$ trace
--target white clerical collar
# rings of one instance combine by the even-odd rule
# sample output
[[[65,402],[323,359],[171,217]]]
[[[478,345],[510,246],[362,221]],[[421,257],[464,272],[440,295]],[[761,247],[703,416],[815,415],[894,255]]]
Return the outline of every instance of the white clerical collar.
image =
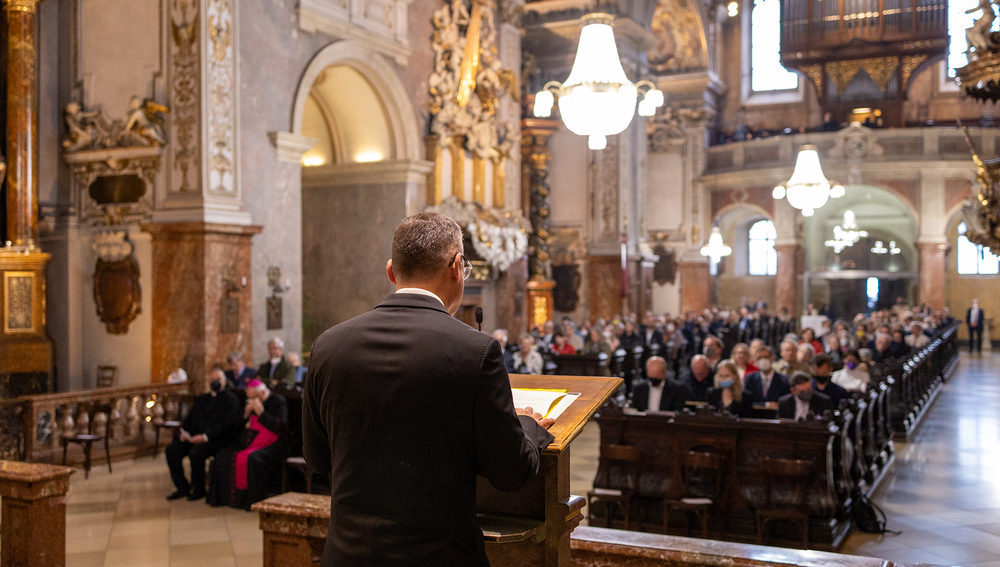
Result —
[[[420,288],[411,287],[409,288],[400,288],[396,290],[396,294],[414,294],[427,296],[436,299],[443,307],[444,305],[443,301],[434,293],[424,289]]]

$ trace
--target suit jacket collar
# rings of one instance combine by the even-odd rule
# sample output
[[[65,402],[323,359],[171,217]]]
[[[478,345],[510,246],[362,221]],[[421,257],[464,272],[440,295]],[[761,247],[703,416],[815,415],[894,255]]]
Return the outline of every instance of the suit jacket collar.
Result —
[[[438,311],[450,315],[443,305],[434,298],[428,296],[417,294],[406,294],[392,293],[384,300],[375,309],[386,307],[398,307],[424,309],[428,309]]]

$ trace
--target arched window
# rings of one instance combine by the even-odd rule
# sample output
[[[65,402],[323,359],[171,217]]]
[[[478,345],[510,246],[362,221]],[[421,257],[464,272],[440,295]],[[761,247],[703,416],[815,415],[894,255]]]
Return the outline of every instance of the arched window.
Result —
[[[965,235],[967,227],[963,221],[958,226],[957,256],[958,264],[958,273],[964,275],[995,275],[1000,273],[1000,258],[981,245],[973,244]]]
[[[775,248],[776,230],[772,220],[761,220],[752,224],[749,231],[748,271],[750,275],[771,276],[776,274],[777,258]]]
[[[968,46],[965,31],[972,26],[973,22],[982,16],[982,12],[975,9],[981,4],[978,0],[948,0],[948,24],[950,39],[947,61],[947,76],[954,79],[957,75],[956,69],[965,66],[968,61],[966,53]],[[993,22],[992,31],[1000,31],[1000,18]],[[975,10],[971,14],[965,12],[969,10]]]
[[[780,64],[780,0],[753,0],[754,6],[750,15],[751,21],[751,91],[761,92],[798,89],[798,74],[787,70]]]

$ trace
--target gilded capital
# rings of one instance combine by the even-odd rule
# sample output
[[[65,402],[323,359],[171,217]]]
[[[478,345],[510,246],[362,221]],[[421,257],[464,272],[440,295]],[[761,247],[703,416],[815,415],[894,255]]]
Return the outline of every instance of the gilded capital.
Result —
[[[37,5],[43,0],[5,0],[5,8],[9,11],[17,11],[26,12],[34,14],[37,10]]]

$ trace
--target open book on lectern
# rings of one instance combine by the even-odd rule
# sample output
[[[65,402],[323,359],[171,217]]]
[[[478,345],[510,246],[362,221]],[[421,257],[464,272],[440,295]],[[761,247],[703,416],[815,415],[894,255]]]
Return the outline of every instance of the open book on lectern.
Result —
[[[514,408],[523,409],[529,407],[546,418],[556,419],[579,397],[581,393],[573,393],[566,389],[517,388],[512,388]]]

